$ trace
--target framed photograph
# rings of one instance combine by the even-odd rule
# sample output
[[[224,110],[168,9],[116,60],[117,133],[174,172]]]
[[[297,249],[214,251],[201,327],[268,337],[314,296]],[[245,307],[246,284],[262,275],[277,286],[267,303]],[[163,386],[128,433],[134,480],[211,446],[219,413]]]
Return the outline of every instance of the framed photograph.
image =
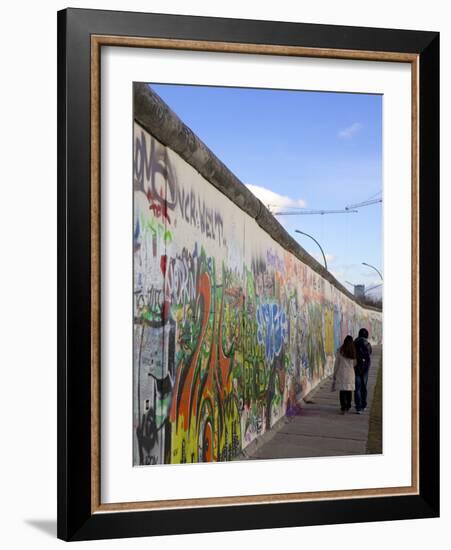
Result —
[[[58,12],[58,538],[79,540],[435,517],[439,515],[439,219],[439,34],[432,32],[76,9]]]

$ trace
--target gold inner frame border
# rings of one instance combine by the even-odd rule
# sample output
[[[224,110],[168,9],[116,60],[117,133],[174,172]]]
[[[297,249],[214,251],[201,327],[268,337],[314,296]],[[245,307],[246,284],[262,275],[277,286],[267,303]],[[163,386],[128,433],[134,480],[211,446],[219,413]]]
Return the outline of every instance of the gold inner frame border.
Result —
[[[257,44],[103,35],[91,35],[91,245],[91,513],[102,513],[139,510],[154,510],[211,507],[223,506],[315,501],[413,495],[419,495],[419,268],[419,58],[418,54],[356,50],[348,50]],[[128,47],[269,55],[409,63],[411,67],[412,132],[411,139],[411,161],[412,175],[411,196],[412,218],[412,264],[411,268],[412,284],[411,296],[412,312],[412,380],[411,455],[412,477],[410,486],[381,488],[237,496],[181,499],[135,502],[101,503],[100,478],[100,191],[101,184],[100,163],[101,144],[100,139],[100,86],[101,76],[100,55],[102,46]]]

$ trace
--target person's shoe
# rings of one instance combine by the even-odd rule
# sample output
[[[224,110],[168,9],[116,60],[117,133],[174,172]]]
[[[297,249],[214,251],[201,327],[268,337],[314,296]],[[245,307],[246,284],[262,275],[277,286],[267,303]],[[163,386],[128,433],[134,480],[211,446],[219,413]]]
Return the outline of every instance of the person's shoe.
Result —
[[[346,410],[341,410],[340,413],[341,415],[345,415]]]
[[[356,410],[356,414],[360,414],[358,415],[362,414],[362,411],[358,409]]]

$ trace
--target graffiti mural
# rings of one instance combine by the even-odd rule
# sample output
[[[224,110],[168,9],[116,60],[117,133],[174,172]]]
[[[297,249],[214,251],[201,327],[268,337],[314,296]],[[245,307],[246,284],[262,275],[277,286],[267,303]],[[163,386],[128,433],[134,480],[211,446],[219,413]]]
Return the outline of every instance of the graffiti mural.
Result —
[[[382,337],[381,314],[362,308],[279,245],[246,214],[169,148],[162,145],[135,122],[134,129],[134,397],[134,465],[227,461],[235,459],[249,443],[269,429],[295,406],[298,400],[331,372],[335,352],[345,334],[356,334],[361,326],[367,326],[373,341],[380,342]]]

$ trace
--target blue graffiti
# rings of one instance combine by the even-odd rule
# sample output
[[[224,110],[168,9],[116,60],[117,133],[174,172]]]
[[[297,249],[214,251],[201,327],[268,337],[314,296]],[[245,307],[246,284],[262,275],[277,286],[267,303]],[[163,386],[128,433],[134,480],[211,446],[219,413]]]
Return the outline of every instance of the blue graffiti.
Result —
[[[335,305],[334,312],[334,350],[336,350],[340,347],[342,339],[341,334],[341,329],[342,315],[338,307],[336,306]]]
[[[267,360],[272,361],[281,352],[282,346],[286,336],[286,314],[280,307],[278,303],[266,303],[258,306],[256,314],[257,322],[258,326],[257,331],[257,339],[258,343],[265,346],[265,355]]]

